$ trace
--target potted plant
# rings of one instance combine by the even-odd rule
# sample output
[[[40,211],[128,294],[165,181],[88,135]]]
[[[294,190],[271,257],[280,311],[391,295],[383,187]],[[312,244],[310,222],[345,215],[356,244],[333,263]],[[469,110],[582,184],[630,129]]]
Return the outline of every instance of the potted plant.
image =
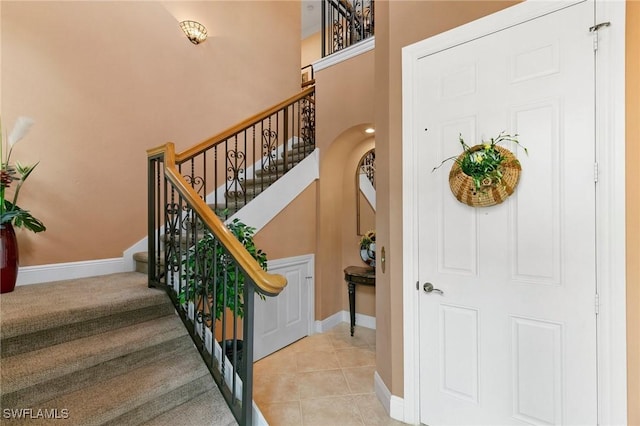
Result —
[[[31,165],[24,165],[16,161],[15,165],[11,163],[11,156],[13,148],[26,134],[33,124],[33,120],[26,117],[19,117],[14,127],[7,138],[0,141],[0,271],[1,275],[0,279],[1,293],[9,292],[14,290],[18,272],[18,247],[14,227],[19,228],[23,227],[35,233],[46,231],[45,225],[28,211],[18,206],[18,197],[22,186],[39,163]],[[13,190],[13,195],[10,202],[7,190]],[[1,123],[0,124],[0,134],[2,134]]]
[[[237,267],[221,244],[216,242],[214,235],[206,229],[204,235],[192,246],[188,250],[187,254],[182,261],[182,277],[186,282],[179,295],[180,304],[191,302],[196,306],[196,316],[209,325],[211,321],[221,320],[226,309],[236,313],[239,318],[244,318],[244,303],[243,298],[245,276]],[[245,224],[236,218],[226,226],[242,244],[263,269],[267,271],[267,254],[257,248],[253,239],[256,229]],[[223,343],[225,352],[230,359],[233,348],[233,340],[229,340]],[[241,358],[242,341],[237,339],[236,346],[238,353],[238,362]],[[209,300],[203,300],[206,294]],[[209,310],[213,306],[213,315]],[[264,299],[264,295],[259,296]]]
[[[433,168],[432,172],[436,170],[449,160],[455,160],[449,175],[449,183],[452,193],[461,202],[476,207],[484,207],[494,205],[502,202],[515,191],[519,179],[521,168],[520,162],[515,157],[512,152],[498,145],[503,142],[510,142],[520,145],[516,135],[507,134],[503,131],[496,137],[471,147],[466,144],[461,133],[458,138],[463,150],[460,155],[450,157],[442,161],[440,165]],[[528,154],[527,148],[523,147],[524,151]]]

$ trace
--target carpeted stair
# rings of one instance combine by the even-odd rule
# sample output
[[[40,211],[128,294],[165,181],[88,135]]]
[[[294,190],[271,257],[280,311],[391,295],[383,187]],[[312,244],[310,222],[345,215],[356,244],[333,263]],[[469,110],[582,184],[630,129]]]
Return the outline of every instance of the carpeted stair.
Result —
[[[192,341],[164,291],[147,288],[147,276],[139,273],[122,273],[105,276],[17,287],[15,292],[0,295],[0,423],[38,425],[58,422],[67,425],[228,425],[237,424]]]

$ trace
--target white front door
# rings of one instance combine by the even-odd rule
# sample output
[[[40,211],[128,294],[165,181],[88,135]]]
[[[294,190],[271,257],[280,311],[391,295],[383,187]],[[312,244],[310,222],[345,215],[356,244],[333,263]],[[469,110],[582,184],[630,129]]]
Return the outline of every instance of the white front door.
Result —
[[[256,293],[254,305],[254,362],[308,335],[312,334],[314,322],[313,285],[313,275],[314,269],[313,256],[309,255],[268,261],[268,272],[284,275],[287,280],[287,285],[277,297],[266,297],[263,301]]]
[[[415,132],[420,132],[418,153],[422,169],[418,175],[419,241],[417,249],[419,262],[420,404],[421,422],[431,426],[450,424],[568,424],[593,425],[597,423],[595,215],[594,49],[589,27],[593,25],[593,3],[585,2],[418,59],[417,66]],[[456,201],[448,186],[449,164],[432,173],[442,159],[460,154],[459,134],[471,147],[503,132],[519,135],[519,142],[529,150],[529,156],[514,145],[506,144],[520,159],[523,168],[516,192],[502,204],[476,209]],[[444,293],[424,293],[421,288],[427,281]]]

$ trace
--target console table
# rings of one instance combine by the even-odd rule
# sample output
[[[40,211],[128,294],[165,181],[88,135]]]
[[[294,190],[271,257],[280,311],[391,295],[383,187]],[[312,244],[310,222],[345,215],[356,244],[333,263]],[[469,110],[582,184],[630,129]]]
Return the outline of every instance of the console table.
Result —
[[[350,266],[344,269],[345,279],[348,285],[350,316],[350,328],[351,336],[354,336],[355,318],[355,288],[356,284],[359,284],[371,286],[375,286],[375,269],[370,267]]]

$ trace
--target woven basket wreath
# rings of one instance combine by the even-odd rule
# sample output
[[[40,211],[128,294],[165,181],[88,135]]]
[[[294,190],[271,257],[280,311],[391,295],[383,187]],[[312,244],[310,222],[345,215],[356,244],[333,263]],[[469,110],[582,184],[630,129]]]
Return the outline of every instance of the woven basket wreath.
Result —
[[[449,174],[449,184],[452,192],[458,201],[473,207],[487,207],[502,203],[507,198],[514,192],[519,180],[521,169],[520,162],[515,157],[512,152],[500,146],[494,145],[494,148],[501,154],[503,159],[499,166],[502,177],[498,179],[486,177],[482,180],[479,189],[476,185],[473,178],[464,173],[460,165],[465,155],[483,149],[485,145],[475,145],[466,152],[462,153],[454,162]]]

